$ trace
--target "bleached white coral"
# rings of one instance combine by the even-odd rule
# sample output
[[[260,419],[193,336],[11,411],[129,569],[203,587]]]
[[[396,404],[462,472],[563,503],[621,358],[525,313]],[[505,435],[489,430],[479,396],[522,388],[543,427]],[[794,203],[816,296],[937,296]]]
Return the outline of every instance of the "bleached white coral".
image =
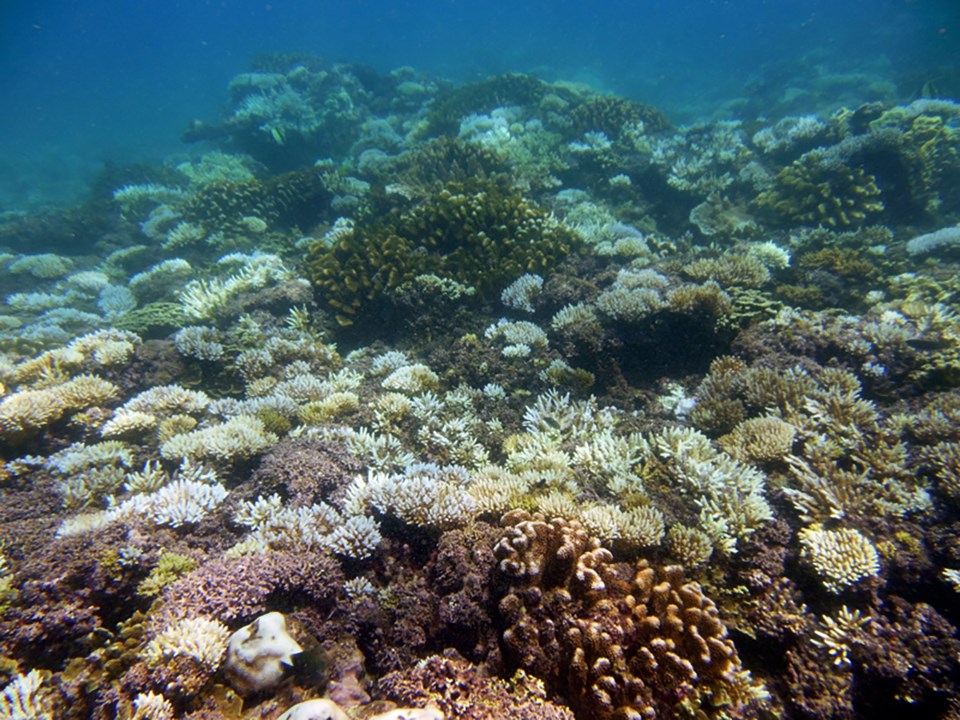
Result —
[[[415,394],[435,389],[439,386],[439,377],[430,368],[425,365],[417,363],[400,367],[393,371],[381,384],[384,389]]]
[[[759,261],[769,270],[781,270],[789,267],[791,258],[789,251],[781,247],[772,241],[765,241],[767,242],[751,243],[747,248],[747,256],[755,259]]]
[[[583,303],[567,305],[557,311],[551,320],[551,327],[554,331],[563,332],[574,331],[583,334],[592,331],[600,332],[600,327],[598,317],[593,306]]]
[[[51,309],[64,307],[70,303],[70,297],[66,295],[54,295],[50,293],[42,292],[33,292],[29,293],[15,293],[7,296],[5,300],[7,305],[13,309],[22,312],[39,312]]]
[[[595,398],[591,397],[585,400],[573,400],[569,393],[562,394],[552,389],[543,394],[538,395],[533,404],[526,408],[523,418],[523,426],[528,433],[542,432],[549,436],[566,440],[575,440],[590,437],[614,428],[617,422],[616,413],[609,407],[599,408]]]
[[[495,324],[488,326],[484,333],[485,338],[493,340],[499,339],[507,344],[501,352],[505,357],[527,356],[533,348],[545,348],[548,344],[547,334],[536,324],[526,321],[512,321],[502,318]]]
[[[620,286],[615,286],[600,294],[596,301],[596,308],[603,314],[613,319],[628,322],[634,322],[642,319],[666,307],[667,302],[656,289],[644,287],[631,288]]]
[[[257,454],[278,441],[277,436],[267,431],[262,421],[257,418],[241,415],[230,419],[220,424],[189,432],[175,435],[161,445],[160,452],[165,459],[187,459],[200,460],[207,459],[225,462],[229,462]]]
[[[111,328],[92,332],[77,338],[68,345],[68,350],[78,352],[99,366],[110,366],[127,363],[141,341],[139,336],[131,332]]]
[[[105,439],[115,439],[140,436],[152,430],[157,426],[159,420],[156,414],[118,409],[110,420],[105,423],[101,429],[101,437]]]
[[[122,410],[132,412],[139,412],[161,416],[171,415],[177,413],[196,414],[204,412],[210,403],[210,398],[201,391],[188,390],[179,385],[173,384],[153,387],[140,393],[129,400],[122,406]]]
[[[527,476],[511,472],[497,465],[489,465],[481,468],[474,472],[472,480],[467,489],[476,502],[477,513],[488,513],[499,515],[509,510],[519,507],[527,498],[531,485],[531,479]]]
[[[540,275],[527,273],[520,277],[504,289],[501,294],[501,302],[508,307],[527,312],[534,312],[533,301],[538,297],[542,290],[544,281]]]
[[[945,247],[953,247],[960,246],[960,226],[947,227],[928,233],[916,236],[909,241],[906,246],[908,252],[912,255],[920,255],[940,250]]]
[[[52,704],[43,690],[44,676],[39,670],[33,669],[27,675],[17,674],[5,688],[0,696],[0,720],[53,720]]]
[[[337,525],[327,539],[327,546],[335,553],[352,559],[359,560],[367,558],[371,556],[382,539],[378,524],[373,518],[363,515],[350,515]]]
[[[100,291],[97,305],[106,318],[111,319],[123,314],[131,310],[136,307],[137,301],[132,292],[128,288],[121,286],[109,285]]]
[[[232,297],[231,286],[228,279],[216,278],[193,280],[184,287],[179,296],[179,300],[183,311],[186,316],[194,320],[205,320],[216,316],[226,309]]]
[[[621,542],[643,547],[655,546],[659,544],[665,533],[664,518],[658,510],[651,506],[621,510],[617,505],[594,504],[579,508],[577,517],[590,532],[604,542]]]
[[[801,530],[799,537],[802,548],[801,558],[811,565],[817,573],[826,588],[832,592],[839,593],[864,579],[877,576],[880,570],[879,553],[871,541],[857,530],[850,528],[841,528],[837,530],[827,530],[815,525]]]
[[[213,328],[206,326],[188,326],[179,330],[174,337],[174,343],[178,352],[182,355],[204,361],[215,361],[222,358],[224,351],[224,346],[219,340],[218,332]]]
[[[170,295],[184,283],[192,272],[192,267],[188,261],[180,258],[172,258],[161,262],[131,277],[128,283],[129,288],[139,299],[154,299]]]
[[[22,256],[8,266],[9,271],[16,274],[28,274],[39,279],[49,279],[61,277],[67,274],[72,266],[72,261],[68,259],[52,253]]]
[[[735,553],[738,540],[748,535],[774,515],[764,496],[765,476],[759,470],[738,461],[729,455],[715,449],[708,438],[697,430],[686,428],[667,428],[649,438],[650,448],[664,461],[671,476],[680,486],[682,491],[690,494],[699,510],[699,528],[713,539],[716,548],[728,553]]]
[[[365,426],[357,429],[341,427],[324,427],[318,429],[317,435],[325,439],[343,442],[351,454],[356,456],[372,469],[380,471],[389,471],[407,466],[414,462],[414,457],[395,436],[384,432],[370,432]]]
[[[58,537],[69,537],[91,533],[101,529],[109,525],[117,518],[109,511],[101,510],[102,511],[87,512],[81,513],[63,520],[58,529],[56,535]]]
[[[376,588],[366,577],[361,576],[349,579],[343,583],[343,588],[346,594],[350,599],[355,600],[370,596],[376,595]]]
[[[783,118],[771,127],[762,128],[752,136],[752,141],[763,153],[768,154],[786,151],[802,141],[812,139],[829,128],[826,124],[813,114],[803,116],[791,116]]]
[[[224,278],[216,277],[191,281],[184,288],[179,297],[184,314],[194,320],[206,320],[230,311],[230,303],[240,293],[263,288],[272,283],[285,282],[294,278],[293,274],[285,267],[281,259],[275,255],[261,254],[246,255],[235,253],[223,257],[217,263],[223,266],[240,266],[236,272]]]
[[[187,465],[188,472],[153,492],[132,496],[110,511],[117,518],[130,514],[142,515],[157,524],[178,527],[199,522],[222,503],[228,493],[226,489],[218,483],[203,482],[190,477],[189,470],[191,466]]]
[[[355,498],[362,498],[381,512],[389,513],[411,524],[445,529],[463,524],[472,516],[476,509],[476,503],[467,490],[468,475],[464,469],[453,466],[442,467],[430,464],[415,464],[400,474],[371,473],[367,478],[357,478],[351,487]]]
[[[401,367],[411,364],[406,354],[401,351],[390,350],[374,357],[371,363],[371,372],[375,375],[381,375],[388,374]]]
[[[849,655],[853,638],[859,631],[867,626],[871,621],[871,617],[862,615],[858,609],[850,610],[845,604],[839,610],[835,616],[826,615],[822,617],[823,629],[814,630],[814,637],[811,641],[812,644],[824,650],[834,665],[840,668],[847,668],[851,665]]]
[[[950,584],[956,592],[960,593],[960,570],[945,568],[941,574],[944,580]]]
[[[8,395],[0,400],[0,436],[9,439],[22,433],[30,432],[43,427],[61,416],[65,408],[64,403],[55,392],[47,390],[26,390]]]
[[[616,436],[609,430],[605,430],[592,436],[575,448],[572,461],[577,468],[600,486],[604,486],[616,495],[632,494],[639,496],[644,495],[643,482],[635,470],[649,449],[647,444],[640,435]]]
[[[134,709],[134,713],[131,720],[172,720],[174,716],[174,710],[172,704],[162,695],[149,691],[145,693],[139,693],[133,702]]]
[[[148,664],[155,667],[165,663],[177,656],[183,655],[193,658],[212,672],[220,666],[227,648],[227,640],[230,634],[229,629],[219,621],[201,617],[178,620],[163,630],[148,642],[143,652]]]
[[[140,471],[130,472],[127,473],[124,488],[128,493],[136,494],[151,493],[156,491],[163,487],[170,479],[158,461],[152,461],[148,460]]]
[[[253,528],[253,532],[229,552],[235,555],[250,552],[262,552],[268,550],[284,550],[290,552],[299,552],[328,547],[332,533],[344,521],[341,512],[323,502],[307,506],[284,506],[279,496],[275,494],[268,497],[261,497],[253,501],[241,501],[235,516],[236,523]]]
[[[184,197],[185,193],[179,189],[159,184],[148,183],[126,185],[113,191],[113,199],[120,204],[125,213],[145,203],[157,204],[178,201]]]
[[[133,454],[130,448],[122,442],[114,441],[105,441],[91,445],[87,445],[83,443],[75,443],[60,451],[49,456],[45,463],[48,469],[54,472],[65,475],[82,471],[92,467],[114,464],[129,468],[133,459]]]

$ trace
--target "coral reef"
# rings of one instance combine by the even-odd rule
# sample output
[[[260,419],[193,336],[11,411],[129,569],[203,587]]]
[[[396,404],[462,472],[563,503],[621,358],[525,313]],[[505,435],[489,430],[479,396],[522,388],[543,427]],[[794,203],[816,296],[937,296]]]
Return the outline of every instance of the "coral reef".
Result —
[[[558,718],[954,717],[960,680],[956,601],[960,578],[960,287],[957,252],[960,106],[946,99],[843,105],[861,76],[825,78],[810,70],[812,108],[782,98],[749,118],[750,98],[722,109],[728,118],[675,127],[655,108],[579,85],[509,73],[456,87],[404,67],[389,73],[300,55],[267,55],[230,83],[222,120],[191,125],[185,139],[209,143],[205,153],[172,158],[161,167],[109,167],[77,209],[0,216],[0,639],[0,717],[129,718],[370,717]]]

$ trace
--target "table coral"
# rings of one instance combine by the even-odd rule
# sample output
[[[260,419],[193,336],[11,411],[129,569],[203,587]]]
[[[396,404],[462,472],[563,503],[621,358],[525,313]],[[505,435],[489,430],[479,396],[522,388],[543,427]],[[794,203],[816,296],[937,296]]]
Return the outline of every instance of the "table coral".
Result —
[[[713,603],[696,583],[684,582],[682,569],[676,566],[658,567],[641,560],[634,566],[612,563],[612,556],[577,523],[554,520],[549,522],[520,511],[504,515],[505,532],[495,549],[504,591],[498,607],[505,626],[503,641],[509,662],[543,679],[549,689],[566,697],[575,711],[598,719],[672,717],[681,712],[700,713],[705,717],[722,717],[732,709],[744,713],[765,694],[743,670],[735,647]]]

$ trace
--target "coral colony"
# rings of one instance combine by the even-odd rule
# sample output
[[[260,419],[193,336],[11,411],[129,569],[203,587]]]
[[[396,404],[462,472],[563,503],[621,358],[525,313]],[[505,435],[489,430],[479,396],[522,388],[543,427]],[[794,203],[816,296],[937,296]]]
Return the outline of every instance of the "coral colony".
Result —
[[[389,74],[270,55],[230,83],[228,116],[186,130],[196,155],[161,167],[109,168],[80,208],[2,218],[0,268],[5,296],[0,328],[0,718],[241,719],[588,719],[960,717],[960,105],[943,100],[843,108],[831,114],[675,126],[657,109],[574,85],[506,74],[454,88],[406,68]]]

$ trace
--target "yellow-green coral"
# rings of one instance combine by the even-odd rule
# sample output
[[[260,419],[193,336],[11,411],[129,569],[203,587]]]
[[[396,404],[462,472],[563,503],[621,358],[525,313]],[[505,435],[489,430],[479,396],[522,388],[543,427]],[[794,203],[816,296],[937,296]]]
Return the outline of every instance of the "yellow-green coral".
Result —
[[[789,225],[822,225],[832,228],[847,228],[861,225],[884,210],[876,178],[860,167],[822,162],[812,151],[778,172],[773,188],[760,193],[756,201],[761,208],[772,210],[779,219]]]
[[[159,595],[165,586],[195,569],[198,565],[197,561],[191,557],[175,553],[165,552],[159,558],[156,565],[145,580],[141,582],[137,589],[138,594],[148,597],[154,597]]]
[[[569,115],[573,128],[581,133],[591,131],[604,133],[610,139],[617,139],[627,126],[641,126],[650,131],[661,131],[671,127],[671,123],[662,112],[652,107],[614,96],[598,96],[590,99],[577,106]]]
[[[333,311],[341,325],[351,325],[367,310],[383,303],[388,293],[420,275],[431,274],[475,288],[483,295],[498,291],[506,282],[526,272],[542,271],[556,264],[578,245],[577,236],[555,222],[535,204],[514,191],[494,182],[474,181],[462,184],[451,183],[412,210],[392,213],[385,218],[366,226],[358,226],[337,240],[331,248],[324,242],[314,243],[309,249],[307,260],[308,273],[317,291],[318,299]]]

